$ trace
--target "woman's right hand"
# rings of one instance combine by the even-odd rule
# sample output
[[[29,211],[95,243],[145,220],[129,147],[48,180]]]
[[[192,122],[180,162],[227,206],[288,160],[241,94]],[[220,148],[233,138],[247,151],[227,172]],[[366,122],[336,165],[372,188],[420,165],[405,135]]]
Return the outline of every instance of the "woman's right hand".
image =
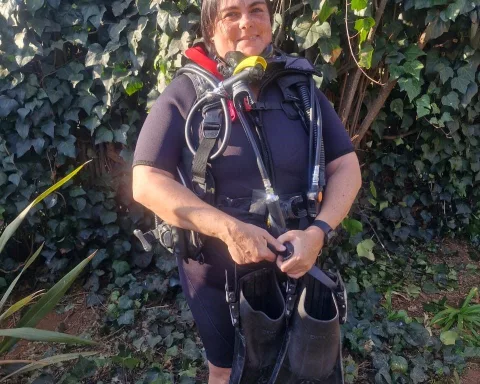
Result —
[[[274,262],[277,256],[268,248],[268,243],[279,252],[285,251],[285,246],[279,241],[264,229],[251,224],[239,222],[235,225],[235,230],[228,231],[227,235],[221,239],[226,243],[229,252],[233,260],[239,265],[253,263],[257,263],[266,260]]]

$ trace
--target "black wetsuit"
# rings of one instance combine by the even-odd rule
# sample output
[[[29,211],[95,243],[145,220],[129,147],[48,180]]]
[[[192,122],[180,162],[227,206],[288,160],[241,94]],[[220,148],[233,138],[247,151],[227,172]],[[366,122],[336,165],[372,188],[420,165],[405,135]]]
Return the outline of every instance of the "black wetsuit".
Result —
[[[179,270],[182,286],[202,339],[208,360],[217,367],[231,367],[234,347],[234,331],[225,297],[225,270],[232,271],[233,262],[228,253],[226,245],[218,239],[208,238],[203,251],[204,265],[190,260],[187,264],[179,258]],[[134,158],[134,166],[144,164],[164,170],[176,175],[176,168],[181,159],[182,151],[186,146],[184,135],[185,119],[196,98],[196,92],[190,79],[184,74],[173,80],[156,102],[146,120],[139,136]],[[308,137],[299,117],[289,118],[282,109],[266,110],[260,114],[261,129],[268,145],[272,160],[276,194],[296,193],[308,190]],[[264,190],[257,166],[255,156],[238,119],[232,123],[232,132],[228,147],[221,157],[211,162],[217,194],[231,198],[249,198],[254,190]],[[330,103],[322,93],[318,90],[322,115],[326,163],[353,151],[353,147],[347,133]],[[281,102],[283,97],[279,87],[274,81],[259,94],[259,101]],[[261,225],[246,213],[241,219]],[[194,127],[200,123],[200,115],[194,121]]]

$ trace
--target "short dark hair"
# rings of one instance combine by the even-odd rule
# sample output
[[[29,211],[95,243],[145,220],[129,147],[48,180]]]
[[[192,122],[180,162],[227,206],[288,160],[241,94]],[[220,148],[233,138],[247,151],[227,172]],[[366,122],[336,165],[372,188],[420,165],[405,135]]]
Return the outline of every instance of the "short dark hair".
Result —
[[[211,36],[212,38],[215,23],[217,19],[219,8],[218,10],[218,6],[221,0],[202,0],[201,13],[201,31],[204,42],[207,48],[210,52],[214,52],[214,47],[211,41]],[[270,22],[273,23],[273,18],[272,5],[270,0],[265,0],[269,14],[270,18]]]

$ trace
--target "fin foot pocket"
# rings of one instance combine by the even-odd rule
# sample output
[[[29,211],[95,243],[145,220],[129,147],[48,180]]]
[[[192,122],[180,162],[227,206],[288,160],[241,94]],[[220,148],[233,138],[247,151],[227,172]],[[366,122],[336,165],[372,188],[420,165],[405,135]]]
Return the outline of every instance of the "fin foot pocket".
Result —
[[[305,275],[300,290],[300,297],[291,319],[289,343],[283,363],[275,382],[279,384],[343,384],[343,375],[341,361],[341,353],[340,342],[341,338],[338,308],[331,290],[309,275]]]
[[[255,384],[268,383],[276,363],[283,340],[286,326],[285,317],[285,302],[276,277],[274,270],[265,268],[249,273],[238,280],[238,294],[240,318],[240,325],[236,329],[236,334],[234,358],[230,383],[235,384]]]

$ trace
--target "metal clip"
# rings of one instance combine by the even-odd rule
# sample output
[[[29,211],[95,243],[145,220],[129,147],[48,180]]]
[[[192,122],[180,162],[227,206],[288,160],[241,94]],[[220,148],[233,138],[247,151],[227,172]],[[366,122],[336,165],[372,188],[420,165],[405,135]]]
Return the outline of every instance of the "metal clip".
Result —
[[[135,229],[133,232],[134,235],[138,238],[141,243],[143,247],[146,252],[150,252],[152,250],[152,246],[147,240],[144,235],[142,231],[138,229]]]

